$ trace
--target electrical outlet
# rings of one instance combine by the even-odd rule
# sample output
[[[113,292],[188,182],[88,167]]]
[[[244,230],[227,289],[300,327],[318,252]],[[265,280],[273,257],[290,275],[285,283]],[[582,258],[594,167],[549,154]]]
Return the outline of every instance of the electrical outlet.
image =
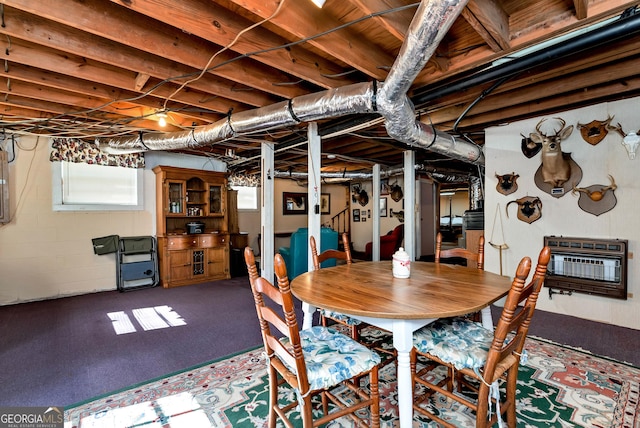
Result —
[[[628,293],[627,296],[628,299],[632,299],[633,297],[633,293]]]

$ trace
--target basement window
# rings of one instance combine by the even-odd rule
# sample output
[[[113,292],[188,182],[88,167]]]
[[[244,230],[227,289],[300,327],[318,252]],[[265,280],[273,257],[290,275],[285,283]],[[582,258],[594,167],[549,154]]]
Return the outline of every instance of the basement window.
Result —
[[[238,205],[238,210],[253,211],[258,211],[258,187],[238,186],[231,186],[232,189],[238,191],[237,203]]]
[[[62,162],[52,162],[52,195],[54,211],[110,211],[143,210],[143,168],[131,168],[60,161]]]

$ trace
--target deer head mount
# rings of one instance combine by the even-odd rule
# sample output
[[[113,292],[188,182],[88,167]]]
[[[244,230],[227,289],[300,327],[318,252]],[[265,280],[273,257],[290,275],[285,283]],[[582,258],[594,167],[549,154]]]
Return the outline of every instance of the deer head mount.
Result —
[[[352,187],[352,202],[354,203],[358,202],[361,206],[365,206],[367,205],[369,201],[369,197],[366,191],[362,188],[360,184],[357,184]]]
[[[390,194],[391,198],[396,202],[399,202],[403,197],[403,193],[402,189],[398,184],[396,181],[392,186],[391,184]]]
[[[608,133],[610,124],[613,118],[612,116],[608,116],[607,120],[601,121],[594,120],[586,124],[582,124],[578,122],[577,127],[581,134],[583,139],[588,143],[592,145],[596,145],[603,140]]]
[[[566,122],[560,118],[555,118],[560,121],[561,125],[559,130],[554,130],[554,134],[548,135],[542,132],[540,128],[545,119],[540,120],[536,126],[536,132],[531,133],[530,137],[533,142],[542,144],[541,156],[542,164],[542,177],[544,182],[550,185],[554,188],[558,188],[568,181],[571,176],[571,165],[568,158],[563,153],[561,147],[561,141],[569,137],[573,130],[573,124],[565,128]]]
[[[519,188],[516,181],[519,175],[513,172],[510,174],[499,175],[496,173],[495,175],[498,180],[498,182],[496,186],[496,190],[500,193],[504,195],[508,195],[515,192]]]

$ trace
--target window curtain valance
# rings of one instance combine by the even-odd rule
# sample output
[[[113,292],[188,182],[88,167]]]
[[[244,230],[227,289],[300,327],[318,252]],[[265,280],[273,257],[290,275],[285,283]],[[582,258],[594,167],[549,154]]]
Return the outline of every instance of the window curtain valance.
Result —
[[[94,145],[78,139],[71,139],[57,138],[53,140],[50,158],[50,162],[63,161],[77,163],[85,163],[106,166],[114,166],[132,168],[144,168],[145,162],[143,153],[136,153],[117,155],[108,154],[101,151]]]
[[[250,175],[234,173],[228,177],[228,184],[231,186],[257,187],[260,186],[260,177],[257,175]]]

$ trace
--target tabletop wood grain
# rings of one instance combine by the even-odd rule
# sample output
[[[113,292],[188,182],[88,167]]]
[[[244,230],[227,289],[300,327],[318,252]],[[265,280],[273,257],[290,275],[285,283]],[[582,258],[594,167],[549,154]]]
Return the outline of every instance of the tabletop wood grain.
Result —
[[[510,289],[511,281],[508,277],[472,268],[461,266],[423,262],[411,262],[411,278],[402,279],[392,277],[392,261],[381,261],[377,262],[362,262],[321,269],[301,274],[292,281],[291,288],[294,295],[301,300],[320,308],[324,308],[348,314],[369,317],[400,319],[418,319],[447,317],[475,312],[505,296]]]

